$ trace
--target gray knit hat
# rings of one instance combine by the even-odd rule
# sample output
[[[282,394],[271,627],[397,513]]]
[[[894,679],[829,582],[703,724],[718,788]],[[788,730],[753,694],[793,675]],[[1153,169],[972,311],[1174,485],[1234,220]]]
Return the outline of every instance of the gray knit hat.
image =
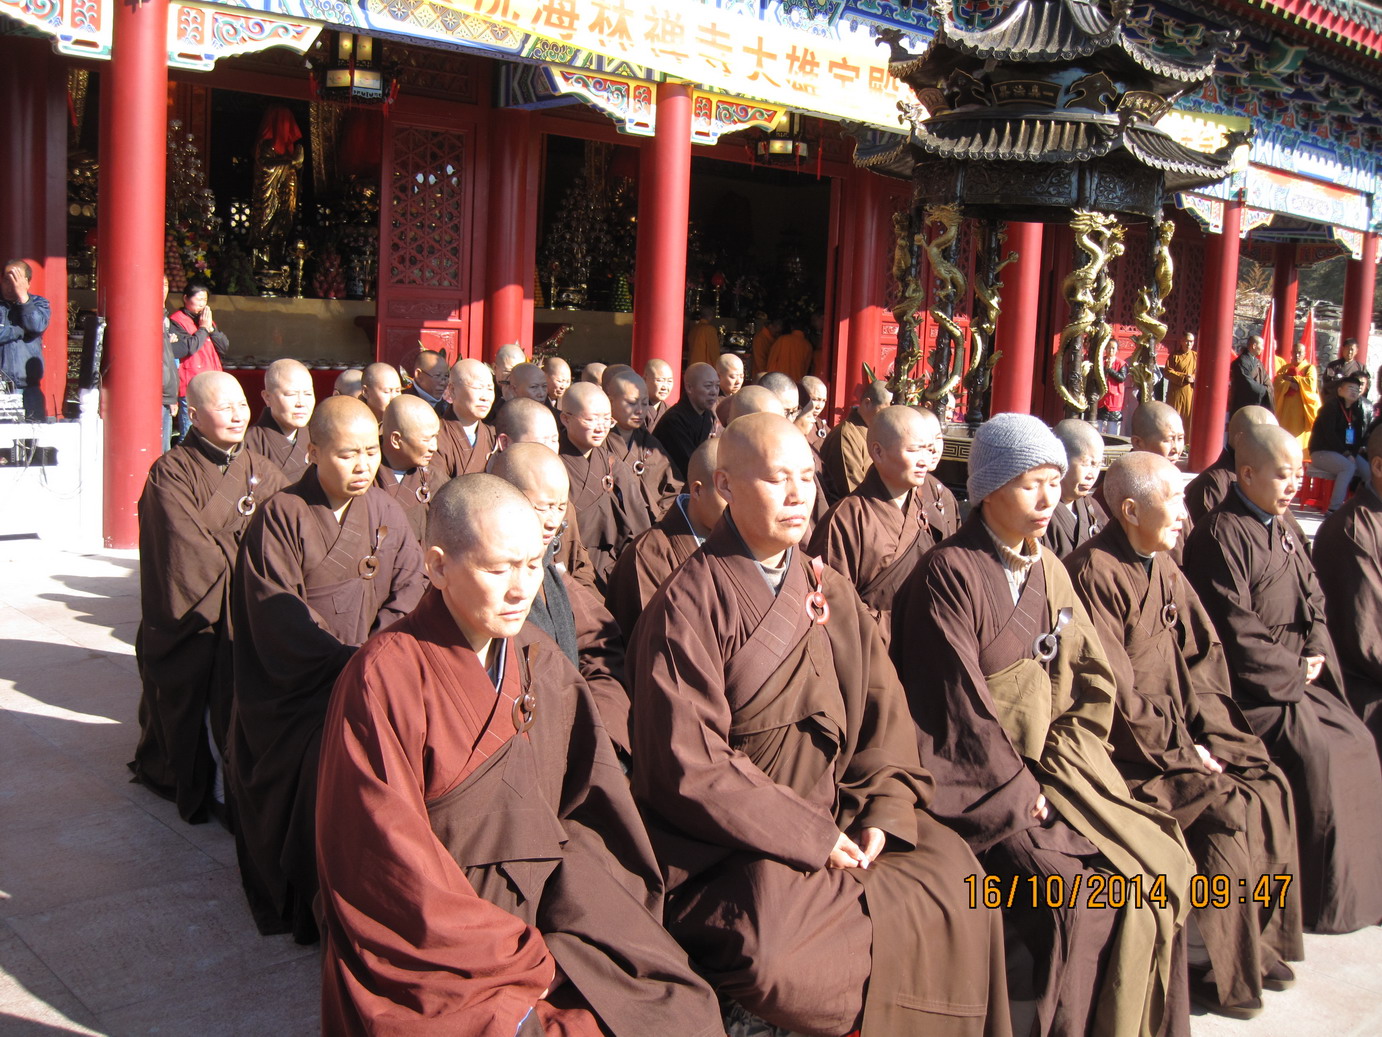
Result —
[[[1013,479],[1034,468],[1049,465],[1057,467],[1064,474],[1067,469],[1066,451],[1060,441],[1040,419],[1027,414],[1001,413],[991,418],[980,426],[972,442],[969,455],[967,488],[969,501],[975,505]]]

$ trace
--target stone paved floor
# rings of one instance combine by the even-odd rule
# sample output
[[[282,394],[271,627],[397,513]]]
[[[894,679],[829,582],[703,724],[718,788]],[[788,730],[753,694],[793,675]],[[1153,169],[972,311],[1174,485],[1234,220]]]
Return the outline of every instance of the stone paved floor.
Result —
[[[314,1034],[318,1028],[318,955],[284,937],[258,937],[242,898],[231,838],[216,825],[187,826],[171,806],[130,782],[125,765],[133,750],[138,686],[132,647],[138,615],[137,558],[130,552],[74,552],[44,540],[0,540],[0,1035],[151,1034],[204,1037]],[[1294,991],[1268,995],[1267,1011],[1247,1024],[1200,1015],[1193,1020],[1193,1037],[1377,1037],[1382,1034],[1382,928],[1342,937],[1307,937],[1307,958]]]

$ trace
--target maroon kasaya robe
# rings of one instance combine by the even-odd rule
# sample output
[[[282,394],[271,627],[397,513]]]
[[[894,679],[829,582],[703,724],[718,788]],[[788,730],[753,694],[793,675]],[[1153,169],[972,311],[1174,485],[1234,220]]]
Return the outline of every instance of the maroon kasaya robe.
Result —
[[[630,646],[629,666],[634,686],[633,786],[670,887],[667,925],[721,994],[770,1023],[802,1034],[838,1037],[861,1024],[865,1037],[935,1034],[1004,1034],[1010,1030],[997,912],[969,907],[965,880],[980,881],[978,865],[963,843],[924,811],[932,779],[918,764],[904,700],[873,620],[846,579],[820,565],[821,590],[830,614],[822,626],[807,617],[814,570],[800,552],[792,552],[780,589],[775,595],[726,514],[705,544],[675,572],[646,607]],[[876,827],[888,835],[885,850],[868,870],[825,867],[841,830]]]
[[[605,603],[627,640],[631,639],[638,619],[647,603],[671,574],[697,550],[699,542],[683,509],[690,499],[682,496],[656,525],[636,538],[621,554],[609,582]]]
[[[606,443],[612,453],[628,465],[643,487],[645,500],[652,518],[655,522],[665,514],[682,490],[682,482],[673,471],[670,458],[660,441],[643,427],[629,430],[616,426],[610,430]]]
[[[566,466],[570,482],[569,511],[574,514],[578,523],[579,535],[590,557],[597,591],[602,598],[618,555],[631,540],[651,526],[652,520],[641,484],[630,468],[603,444],[584,456],[563,437],[560,455]]]
[[[190,822],[205,821],[216,769],[206,731],[208,709],[219,750],[223,753],[232,696],[232,624],[230,602],[233,569],[240,540],[250,520],[239,503],[252,491],[258,507],[285,484],[278,467],[265,458],[241,447],[232,458],[209,445],[194,428],[184,439],[154,462],[139,501],[141,620],[136,639],[136,656],[143,686],[139,709],[140,738],[131,767],[137,781],[178,804],[179,816]]]
[[[316,873],[313,849],[318,749],[331,688],[344,664],[369,635],[400,618],[416,605],[424,588],[421,550],[399,506],[377,486],[351,501],[339,525],[312,467],[302,479],[267,502],[246,533],[236,572],[233,614],[244,631],[235,648],[235,696],[227,771],[243,884],[261,933],[292,931],[300,943],[316,940],[318,930],[312,912]],[[376,564],[372,578],[364,577],[371,555]]]
[[[399,480],[394,471],[381,461],[374,484],[396,502],[407,518],[409,526],[420,544],[425,542],[425,533],[429,501],[450,479],[442,470],[432,470],[431,466],[409,468]]]
[[[1056,505],[1041,543],[1059,558],[1063,559],[1107,525],[1108,520],[1103,508],[1090,496],[1075,499],[1069,508],[1063,503]]]
[[[245,447],[269,459],[279,467],[287,484],[295,483],[308,468],[307,449],[310,444],[310,433],[306,427],[296,430],[296,434],[291,440],[286,436],[269,409],[265,408],[258,419],[246,432],[244,443]]]
[[[1235,701],[1291,783],[1295,805],[1305,927],[1322,932],[1347,932],[1382,920],[1382,813],[1382,767],[1372,735],[1345,702],[1334,648],[1327,629],[1324,603],[1313,565],[1292,525],[1280,519],[1266,525],[1252,513],[1236,487],[1196,530],[1191,539],[1183,567],[1215,625],[1227,657]],[[1304,657],[1319,655],[1327,660],[1315,683],[1307,683]]]
[[[489,457],[497,447],[497,434],[493,426],[482,421],[475,425],[476,441],[471,445],[460,422],[449,418],[441,421],[436,452],[429,468],[450,478],[460,475],[484,472]]]
[[[439,592],[432,590],[411,615],[371,640],[351,660],[337,683],[322,741],[318,813],[325,820],[317,835],[324,931],[323,1033],[463,1037],[534,1037],[541,1034],[710,1037],[723,1032],[714,998],[660,924],[663,886],[651,848],[589,691],[555,644],[529,624],[505,646],[500,693],[458,630]],[[520,734],[524,696],[529,697],[531,726]],[[566,980],[547,994],[559,967]]]

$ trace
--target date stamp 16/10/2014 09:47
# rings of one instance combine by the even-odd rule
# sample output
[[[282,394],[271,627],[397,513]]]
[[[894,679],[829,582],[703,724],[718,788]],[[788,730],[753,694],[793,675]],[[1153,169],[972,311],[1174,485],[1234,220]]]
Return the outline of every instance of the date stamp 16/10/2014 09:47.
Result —
[[[1172,900],[1165,875],[1153,876],[1148,884],[1145,877],[1095,873],[1090,875],[1077,875],[1068,882],[1064,876],[965,876],[970,908],[1023,907],[1057,909],[1076,907],[1121,909],[1130,906],[1136,909],[1148,905],[1165,908]],[[1294,877],[1290,874],[1260,875],[1255,879],[1198,874],[1189,881],[1188,899],[1193,908],[1226,909],[1231,906],[1255,903],[1265,908],[1283,906]]]

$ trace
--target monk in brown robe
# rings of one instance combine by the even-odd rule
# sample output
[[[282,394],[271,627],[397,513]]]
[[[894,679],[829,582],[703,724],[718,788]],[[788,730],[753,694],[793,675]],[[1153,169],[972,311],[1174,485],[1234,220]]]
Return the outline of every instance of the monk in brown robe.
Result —
[[[441,423],[432,406],[419,396],[405,394],[398,397],[387,407],[381,433],[381,454],[375,484],[398,503],[419,543],[424,539],[428,504],[432,495],[448,480],[444,472],[431,470],[431,463],[435,455]]]
[[[671,365],[662,359],[655,358],[648,361],[642,374],[648,389],[649,405],[644,425],[651,433],[669,408],[668,400],[675,386],[675,373]]]
[[[666,924],[723,997],[734,1003],[731,1021],[745,1012],[797,1034],[836,1037],[858,1028],[865,1037],[946,1034],[1005,1034],[1010,1032],[998,912],[968,907],[967,887],[983,878],[969,850],[925,811],[932,783],[918,763],[904,700],[875,625],[847,580],[797,551],[815,490],[811,452],[799,432],[781,416],[762,414],[736,418],[722,438],[715,481],[729,508],[703,547],[675,572],[645,609],[632,641],[634,789],[670,887]]]
[[[1116,519],[1064,561],[1105,648],[1118,688],[1112,738],[1114,760],[1135,796],[1177,818],[1205,884],[1209,905],[1194,909],[1188,924],[1191,998],[1211,1011],[1236,1018],[1250,1018],[1262,1010],[1262,989],[1285,990],[1295,982],[1287,961],[1303,958],[1299,891],[1289,885],[1298,871],[1290,787],[1232,700],[1223,648],[1194,590],[1166,555],[1176,542],[1184,510],[1179,471],[1162,457],[1137,451],[1118,460],[1108,471],[1104,486]],[[1233,896],[1217,898],[1221,883]]]
[[[426,563],[432,586],[416,610],[358,651],[339,679],[323,733],[318,801],[318,853],[324,931],[322,1033],[464,1037],[563,1035],[573,1037],[724,1034],[714,998],[660,925],[662,886],[655,859],[589,690],[556,644],[523,620],[544,576],[539,521],[522,493],[491,475],[453,479],[433,500]]]
[[[915,409],[934,424],[935,435],[933,448],[927,457],[928,473],[921,492],[924,515],[933,539],[937,543],[954,534],[960,527],[960,510],[958,502],[952,491],[933,474],[943,458],[945,444],[944,431],[939,415],[928,407],[917,405]]]
[[[382,424],[384,412],[393,399],[402,393],[402,384],[398,370],[388,363],[376,362],[368,365],[363,369],[360,398],[375,416],[377,424]]]
[[[509,375],[510,387],[514,399],[528,397],[547,406],[547,376],[540,365],[529,361],[514,366]]]
[[[246,448],[273,461],[282,471],[286,483],[295,482],[306,471],[309,436],[306,428],[315,407],[315,392],[310,370],[298,360],[283,358],[270,364],[264,375],[265,387],[261,394],[266,406],[256,423],[247,430],[244,441]]]
[[[482,420],[491,412],[495,396],[494,376],[486,365],[475,359],[465,358],[452,366],[445,392],[450,404],[442,423],[433,468],[449,478],[462,474],[483,472],[489,456],[495,449],[496,435],[494,428]]]
[[[544,547],[544,578],[529,614],[529,620],[553,640],[584,677],[598,706],[605,727],[618,749],[626,755],[629,747],[628,730],[629,696],[624,683],[624,639],[613,617],[598,597],[555,562],[558,536],[564,528],[568,507],[569,481],[565,467],[558,455],[547,447],[534,443],[519,443],[496,455],[490,471],[519,489],[530,502],[541,521]]]
[[[339,373],[333,384],[333,395],[339,395],[359,399],[362,389],[363,371],[359,368],[351,368]]]
[[[868,447],[872,465],[862,482],[851,494],[832,507],[812,535],[808,551],[851,580],[871,615],[877,620],[885,645],[891,636],[891,613],[894,597],[921,557],[935,544],[925,516],[921,492],[935,444],[937,424],[933,415],[929,421],[919,410],[904,405],[881,408],[868,431]]]
[[[629,367],[621,365],[612,375],[607,371],[602,382],[604,390],[609,399],[614,426],[606,440],[609,450],[626,463],[641,482],[648,510],[654,520],[661,519],[681,491],[681,481],[673,472],[669,455],[659,439],[642,426],[648,404],[645,381]]]
[[[1062,560],[1107,525],[1107,516],[1092,495],[1102,464],[1104,447],[1102,435],[1088,422],[1072,418],[1058,422],[1053,431],[1066,451],[1067,469],[1062,477],[1060,500],[1053,512],[1043,539],[1043,545]]]
[[[709,364],[693,364],[684,371],[682,397],[656,421],[657,435],[667,451],[677,478],[684,480],[689,456],[699,444],[719,433],[721,426],[715,414],[715,408],[719,393],[719,380],[717,370]]]
[[[745,373],[743,361],[736,353],[722,353],[715,364],[719,378],[721,398],[733,397],[745,384]]]
[[[830,431],[830,426],[825,411],[828,401],[828,389],[824,381],[812,375],[806,375],[800,383],[806,389],[810,403],[810,419],[813,427],[808,435],[808,441],[814,450],[819,452],[821,444]]]
[[[1254,425],[1273,425],[1278,423],[1275,414],[1265,407],[1250,405],[1239,408],[1229,420],[1226,445],[1216,461],[1193,479],[1185,488],[1186,509],[1193,522],[1199,522],[1226,497],[1235,478],[1235,445],[1245,429]]]
[[[202,372],[189,381],[186,399],[192,428],[181,441],[154,462],[139,501],[141,622],[136,637],[136,656],[143,688],[138,711],[140,737],[130,768],[138,782],[177,804],[180,817],[192,823],[204,822],[224,797],[217,795],[232,695],[232,626],[230,602],[232,575],[241,537],[257,507],[285,484],[278,466],[243,446],[250,412],[238,380],[224,372]]]
[[[652,525],[652,518],[642,486],[632,469],[605,444],[612,425],[610,400],[598,386],[579,383],[569,388],[563,399],[561,456],[567,467],[571,483],[571,507],[577,518],[580,536],[592,562],[597,592],[603,597],[617,557],[629,541]]]
[[[541,365],[547,377],[546,394],[546,404],[555,409],[559,407],[561,398],[572,382],[572,374],[570,366],[566,360],[558,356],[553,355],[546,358]]]
[[[937,780],[931,811],[965,837],[1003,890],[1019,890],[1004,902],[1035,963],[1036,1035],[1189,1033],[1184,956],[1176,952],[1193,865],[1174,818],[1133,799],[1108,753],[1116,684],[1098,637],[1061,564],[1039,542],[1057,502],[1066,451],[1036,417],[1003,412],[981,425],[971,447],[967,493],[975,508],[959,531],[925,556],[894,602],[892,651],[915,718],[921,759]],[[1121,896],[1122,886],[1142,890]]]
[[[368,408],[358,401],[335,397],[318,407],[312,421],[311,466],[300,481],[266,501],[246,533],[236,570],[233,604],[235,621],[242,633],[235,643],[235,685],[227,773],[242,883],[261,933],[291,932],[299,943],[315,942],[319,935],[312,902],[317,890],[314,845],[316,788],[321,730],[334,682],[347,661],[368,636],[412,610],[424,590],[421,549],[397,503],[373,483],[379,461],[378,426]]]
[[[621,554],[609,582],[606,604],[627,640],[632,637],[636,622],[648,602],[670,575],[696,551],[715,527],[724,511],[725,503],[714,486],[713,472],[717,466],[719,439],[711,439],[701,444],[691,456],[685,490],[659,522],[632,542]]]
[[[1382,921],[1382,813],[1382,767],[1372,735],[1347,705],[1316,572],[1297,536],[1282,518],[1298,489],[1302,459],[1298,439],[1279,426],[1261,425],[1246,429],[1236,446],[1237,483],[1190,539],[1183,568],[1215,624],[1227,657],[1235,700],[1290,782],[1294,796],[1304,924],[1314,932],[1347,932]]]
[[[1370,479],[1349,501],[1322,523],[1315,536],[1313,557],[1325,598],[1328,627],[1336,648],[1349,701],[1382,747],[1382,423],[1374,427],[1365,445],[1370,467]]]
[[[1144,451],[1162,456],[1174,464],[1179,461],[1185,447],[1184,425],[1180,414],[1168,404],[1153,400],[1139,405],[1133,413],[1130,438],[1133,451]],[[1188,515],[1184,518],[1178,543],[1168,556],[1178,565],[1182,564],[1186,545],[1193,530],[1193,520]],[[1108,509],[1099,489],[1095,494],[1096,501],[1106,514]]]
[[[823,488],[829,503],[834,504],[847,495],[861,482],[870,464],[867,446],[867,429],[878,411],[892,403],[892,395],[883,380],[877,380],[862,389],[859,403],[844,421],[829,433],[821,444],[824,480]]]
[[[770,372],[761,377],[757,384],[743,387],[731,400],[727,415],[730,422],[746,415],[764,413],[780,414],[791,420],[795,416],[799,393],[798,386],[783,374]],[[817,526],[824,518],[830,506],[823,493],[815,495],[807,527],[803,535],[803,543],[809,543]],[[813,452],[816,482],[819,487],[822,477],[822,462],[819,454]],[[805,433],[798,425],[798,431]]]

